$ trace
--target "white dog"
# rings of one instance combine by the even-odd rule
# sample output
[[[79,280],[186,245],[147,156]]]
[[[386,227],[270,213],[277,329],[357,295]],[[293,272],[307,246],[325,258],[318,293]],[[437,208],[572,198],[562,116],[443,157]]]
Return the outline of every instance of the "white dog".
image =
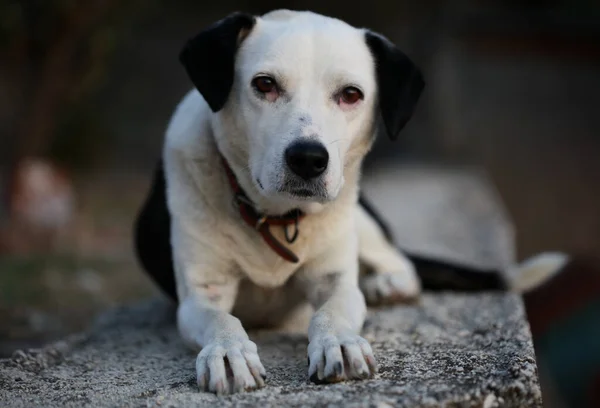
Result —
[[[178,301],[177,323],[183,339],[200,350],[196,363],[198,387],[220,394],[264,387],[266,374],[255,346],[243,327],[280,324],[300,305],[307,301],[315,310],[308,332],[308,376],[314,383],[369,378],[376,372],[376,363],[369,343],[359,335],[366,315],[365,296],[372,304],[417,297],[421,286],[411,263],[390,244],[376,221],[359,201],[358,186],[362,159],[371,147],[379,121],[393,140],[409,119],[425,84],[418,68],[385,37],[315,13],[280,10],[259,17],[236,13],[214,24],[189,41],[180,56],[194,87],[178,106],[168,127],[163,155],[151,193],[137,221],[137,251],[146,270]],[[359,279],[359,261],[371,271]]]

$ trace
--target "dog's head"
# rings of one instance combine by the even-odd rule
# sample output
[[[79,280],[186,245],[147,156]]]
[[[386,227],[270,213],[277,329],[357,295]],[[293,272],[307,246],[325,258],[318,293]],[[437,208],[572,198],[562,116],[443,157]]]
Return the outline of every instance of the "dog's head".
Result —
[[[256,190],[266,198],[285,200],[292,206],[306,201],[323,203],[335,199],[343,186],[345,170],[360,162],[371,146],[377,120],[381,119],[390,138],[394,139],[410,118],[424,85],[421,73],[408,57],[383,36],[364,29],[357,29],[341,21],[312,13],[280,10],[258,17],[237,12],[214,24],[187,42],[180,58],[190,78],[215,115],[216,126],[220,127],[223,140],[217,140],[219,146],[233,156],[239,166],[247,170]]]

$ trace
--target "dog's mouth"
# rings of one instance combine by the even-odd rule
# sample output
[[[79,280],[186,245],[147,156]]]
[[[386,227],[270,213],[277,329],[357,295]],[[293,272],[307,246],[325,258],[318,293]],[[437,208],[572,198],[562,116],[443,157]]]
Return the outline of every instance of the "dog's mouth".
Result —
[[[276,194],[287,197],[289,199],[304,201],[313,201],[323,203],[329,200],[326,190],[321,183],[316,183],[313,185],[298,185],[298,183],[289,181],[284,183],[284,185],[276,190]],[[264,187],[260,180],[256,177],[255,181],[260,190],[265,191]]]
[[[324,189],[318,188],[293,187],[286,186],[280,190],[279,189],[279,193],[285,195],[294,200],[323,202],[328,201],[328,197]]]
[[[289,194],[298,197],[305,198],[309,198],[319,195],[314,192],[314,191],[307,189],[299,189],[295,190],[290,190],[286,192]]]

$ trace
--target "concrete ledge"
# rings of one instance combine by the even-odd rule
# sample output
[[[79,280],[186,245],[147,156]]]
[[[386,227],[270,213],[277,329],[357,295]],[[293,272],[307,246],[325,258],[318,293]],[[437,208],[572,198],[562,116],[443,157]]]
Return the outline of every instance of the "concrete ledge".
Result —
[[[102,317],[89,334],[74,337],[40,351],[18,352],[11,359],[0,361],[0,400],[3,407],[121,406],[226,406],[295,407],[326,406],[366,407],[407,406],[432,407],[444,405],[472,407],[541,407],[534,355],[520,300],[513,295],[494,294],[466,295],[425,295],[420,305],[371,311],[363,334],[371,341],[380,365],[380,372],[374,380],[323,386],[310,385],[306,377],[306,336],[261,331],[252,333],[269,376],[267,388],[259,391],[228,397],[220,397],[196,391],[194,371],[194,356],[181,342],[173,324],[174,307],[160,301],[118,309]]]
[[[336,407],[381,407],[396,406],[419,407],[541,407],[541,397],[532,342],[521,299],[515,295],[503,293],[426,295],[416,305],[371,310],[363,334],[371,341],[380,365],[380,374],[371,381],[319,386],[307,382],[306,335],[260,331],[249,334],[259,347],[259,353],[269,375],[267,388],[252,393],[223,397],[198,392],[195,385],[194,356],[181,342],[173,324],[174,306],[159,300],[114,310],[102,316],[90,331],[37,351],[18,352],[10,359],[0,360],[0,407],[202,406],[289,407],[331,406]],[[394,231],[400,243],[422,252],[447,256],[474,264],[500,267],[512,262],[512,228],[485,178],[470,172],[442,169],[416,168],[381,172],[367,177],[368,192],[377,206],[393,221]]]

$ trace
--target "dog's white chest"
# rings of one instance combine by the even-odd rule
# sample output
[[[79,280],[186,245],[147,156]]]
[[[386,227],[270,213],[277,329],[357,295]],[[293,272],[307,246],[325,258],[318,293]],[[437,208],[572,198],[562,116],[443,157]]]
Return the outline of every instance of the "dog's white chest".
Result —
[[[306,237],[299,237],[293,245],[287,243],[283,233],[282,227],[272,226],[270,230],[276,239],[296,254],[300,258],[300,262],[294,263],[284,259],[273,250],[270,246],[266,244],[261,233],[244,225],[242,220],[235,217],[223,224],[221,230],[222,238],[220,247],[233,262],[236,266],[237,272],[258,286],[269,288],[281,287],[302,265],[308,249]]]
[[[292,263],[282,258],[263,242],[261,237],[258,233],[253,237],[238,240],[238,245],[234,256],[236,263],[240,269],[242,274],[255,284],[262,287],[274,288],[284,285],[289,278],[300,268],[303,262]]]

